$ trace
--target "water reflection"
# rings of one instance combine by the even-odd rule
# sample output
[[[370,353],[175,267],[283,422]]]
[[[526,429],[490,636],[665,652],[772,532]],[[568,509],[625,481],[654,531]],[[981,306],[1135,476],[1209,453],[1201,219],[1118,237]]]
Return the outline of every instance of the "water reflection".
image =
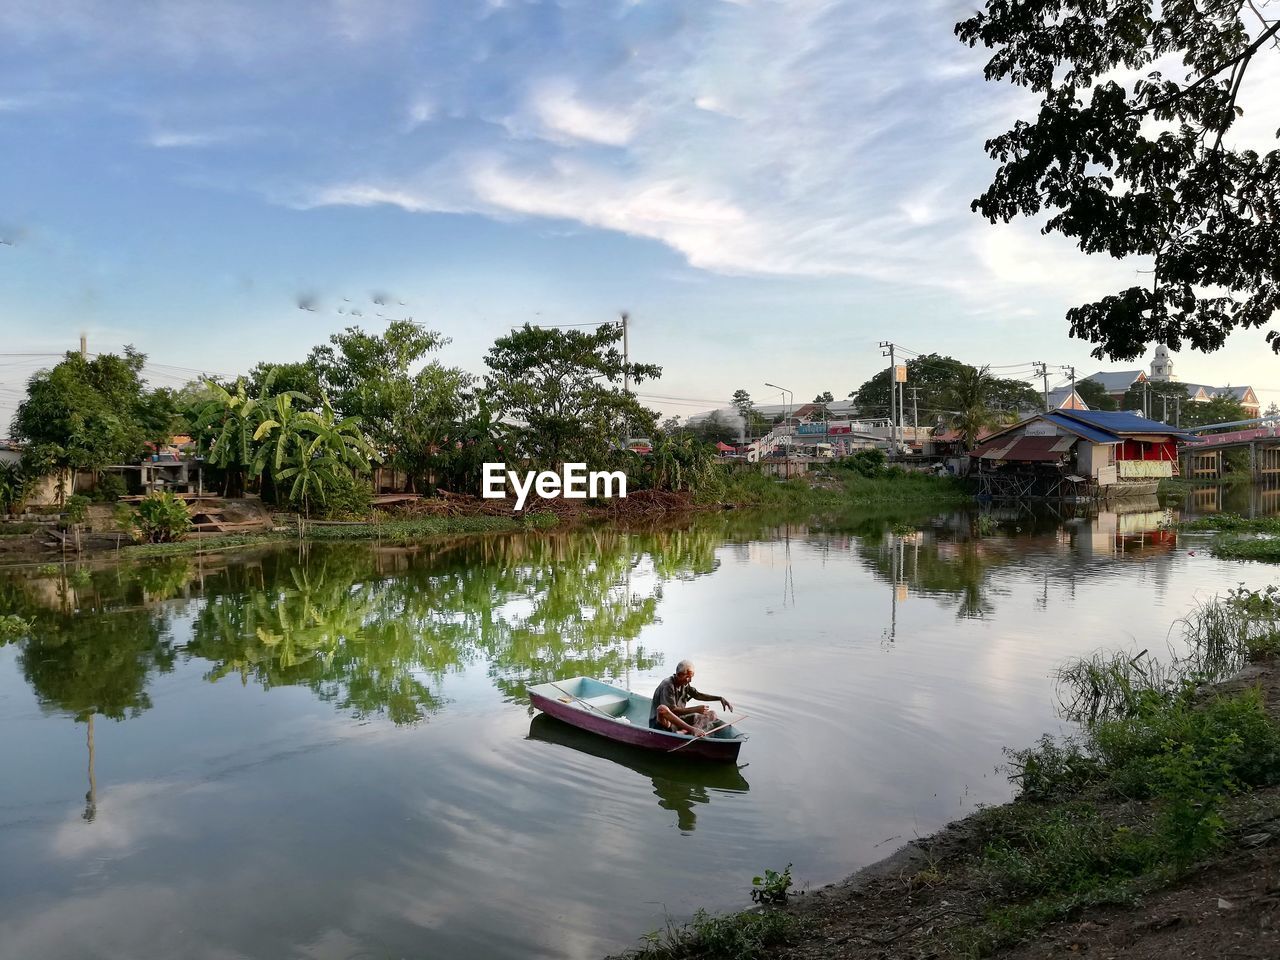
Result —
[[[677,531],[586,531],[463,540],[392,549],[364,544],[259,550],[97,569],[69,567],[0,571],[0,611],[33,620],[35,632],[0,651],[0,712],[7,728],[0,765],[8,774],[0,814],[0,957],[187,956],[413,955],[589,958],[612,952],[663,921],[659,903],[739,907],[753,870],[794,860],[818,883],[883,853],[883,838],[926,831],[1008,793],[991,771],[1005,745],[1021,745],[1055,724],[1049,676],[1062,659],[1102,646],[1158,647],[1190,599],[1269,572],[1179,550],[1151,503],[1099,510],[899,510],[816,519],[724,513]],[[688,655],[753,714],[750,773],[632,752],[527,714],[527,683],[592,672],[632,689],[652,689],[662,667]],[[252,890],[284,891],[265,915]]]
[[[18,663],[41,702],[84,722],[96,714],[119,720],[149,709],[148,679],[172,670],[177,656],[202,662],[211,683],[231,677],[269,689],[300,686],[356,717],[384,716],[399,725],[421,721],[444,707],[443,678],[481,659],[492,682],[509,702],[527,703],[526,685],[580,674],[624,683],[661,662],[639,639],[657,621],[665,584],[712,573],[718,568],[717,549],[727,541],[765,537],[784,544],[783,608],[796,606],[796,585],[790,561],[791,541],[820,539],[825,549],[850,552],[890,587],[884,640],[895,640],[898,605],[914,594],[949,601],[960,619],[988,619],[1001,595],[993,574],[1014,565],[1059,565],[1043,575],[1080,576],[1082,558],[1151,555],[1175,549],[1169,514],[1153,499],[1094,508],[863,512],[814,521],[773,523],[741,514],[709,518],[686,529],[635,532],[597,529],[569,533],[460,539],[416,547],[329,545],[217,558],[179,559],[97,569],[60,568],[0,576],[0,614],[13,612],[35,621],[31,637],[22,642]],[[171,628],[179,617],[190,624],[185,644],[175,645]]]
[[[717,793],[745,793],[750,789],[740,766],[734,763],[713,763],[660,754],[613,742],[539,713],[530,722],[529,739],[555,744],[620,765],[650,779],[660,808],[674,812],[678,829],[683,833],[692,833],[696,827],[698,806],[709,804]]]
[[[1251,518],[1280,515],[1280,482],[1273,478],[1261,483],[1197,485],[1189,490],[1181,499],[1180,505],[1183,512],[1195,514],[1232,513]]]

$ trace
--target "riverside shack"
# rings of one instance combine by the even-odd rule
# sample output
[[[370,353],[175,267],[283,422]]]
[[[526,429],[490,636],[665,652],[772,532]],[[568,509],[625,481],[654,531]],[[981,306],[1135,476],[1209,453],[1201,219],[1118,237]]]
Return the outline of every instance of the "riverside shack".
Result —
[[[1063,409],[1034,415],[989,437],[970,453],[973,463],[972,475],[978,478],[979,495],[996,499],[1085,499],[1153,495],[1161,479],[1178,475],[1177,444],[1188,433],[1130,412]]]

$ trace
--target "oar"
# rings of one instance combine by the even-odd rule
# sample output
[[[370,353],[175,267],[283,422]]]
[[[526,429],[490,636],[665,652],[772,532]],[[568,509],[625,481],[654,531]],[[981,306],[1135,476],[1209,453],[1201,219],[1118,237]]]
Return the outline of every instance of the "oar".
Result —
[[[618,719],[595,705],[564,690],[557,684],[551,681],[550,685],[566,696],[581,703],[589,708],[593,709],[612,720]]]
[[[748,714],[740,717],[735,718],[731,721],[726,721],[715,727],[709,730],[701,737],[694,736],[690,739],[667,751],[674,752],[696,741],[704,738],[727,727],[732,726],[746,719],[750,719]]]

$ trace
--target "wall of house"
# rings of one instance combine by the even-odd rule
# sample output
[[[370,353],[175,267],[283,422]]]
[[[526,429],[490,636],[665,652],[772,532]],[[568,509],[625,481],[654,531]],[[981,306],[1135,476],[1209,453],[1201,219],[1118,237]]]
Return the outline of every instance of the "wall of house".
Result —
[[[1116,459],[1121,461],[1142,460],[1163,460],[1172,461],[1177,459],[1176,443],[1171,439],[1160,443],[1151,443],[1128,439],[1117,450]]]
[[[1099,474],[1099,470],[1110,465],[1114,459],[1114,445],[1108,444],[1092,444],[1082,439],[1076,444],[1077,460],[1077,469],[1083,475],[1096,478]]]

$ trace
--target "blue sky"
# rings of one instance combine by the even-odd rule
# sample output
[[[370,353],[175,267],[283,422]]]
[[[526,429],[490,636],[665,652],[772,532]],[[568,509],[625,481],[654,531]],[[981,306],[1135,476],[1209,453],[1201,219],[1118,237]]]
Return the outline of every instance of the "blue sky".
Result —
[[[993,228],[967,209],[993,171],[980,146],[1029,106],[1026,94],[981,80],[982,55],[956,43],[951,26],[975,4],[942,0],[889,4],[859,0],[455,0],[318,0],[311,2],[8,0],[0,9],[0,410],[0,435],[29,372],[51,358],[12,356],[73,348],[84,330],[94,351],[132,343],[153,358],[152,382],[173,385],[201,370],[234,375],[261,360],[293,360],[353,321],[375,331],[391,316],[412,316],[454,338],[442,358],[480,373],[486,347],[513,324],[603,321],[630,310],[634,357],[664,365],[664,379],[644,389],[665,412],[685,414],[723,401],[740,385],[767,402],[766,380],[792,388],[802,400],[825,388],[842,397],[884,364],[876,343],[885,339],[1018,373],[1038,360],[1096,370],[1085,345],[1067,339],[1066,307],[1131,282],[1139,265],[1087,258],[1027,222]],[[1261,335],[1246,332],[1212,358],[1184,353],[1174,359],[1184,380],[1280,386]]]

